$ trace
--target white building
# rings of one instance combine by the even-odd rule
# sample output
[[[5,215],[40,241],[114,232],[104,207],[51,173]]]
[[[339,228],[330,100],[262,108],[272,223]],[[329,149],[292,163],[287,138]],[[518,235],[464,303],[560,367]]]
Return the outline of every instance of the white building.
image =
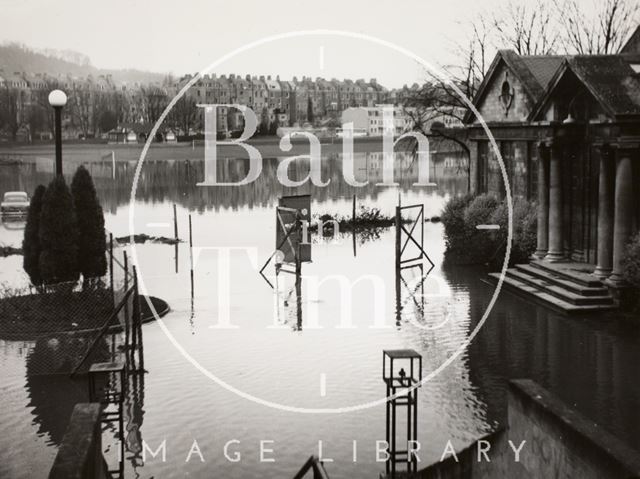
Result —
[[[392,105],[386,105],[382,104],[371,107],[351,107],[343,111],[342,116],[342,123],[353,123],[354,132],[364,132],[368,136],[381,136],[385,133],[384,114],[385,109],[393,109],[393,121],[392,132],[394,136],[398,136],[411,129],[411,118],[407,115],[402,107],[396,107]]]

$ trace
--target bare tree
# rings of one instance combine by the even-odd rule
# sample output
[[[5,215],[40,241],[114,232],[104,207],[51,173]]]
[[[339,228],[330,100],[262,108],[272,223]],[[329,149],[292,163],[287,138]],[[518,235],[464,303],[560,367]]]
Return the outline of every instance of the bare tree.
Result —
[[[72,125],[79,128],[85,138],[89,136],[93,122],[93,93],[89,85],[79,81],[74,81],[71,85],[69,93],[69,109]]]
[[[48,98],[50,92],[55,89],[59,88],[59,82],[55,78],[45,77],[43,80],[44,84],[44,88],[40,88],[32,92],[32,110],[31,114],[34,115],[36,122],[43,121],[38,125],[42,129],[46,129],[50,132],[52,137],[55,133],[54,130],[55,124],[54,113],[54,109],[50,106]],[[32,129],[38,130],[38,126],[31,124]]]
[[[432,72],[427,72],[427,81],[419,88],[412,91],[404,101],[405,113],[411,120],[414,130],[431,137],[451,142],[459,147],[465,154],[467,158],[468,188],[470,188],[470,151],[467,145],[467,129],[450,130],[444,127],[447,118],[461,123],[468,109],[467,100],[475,97],[481,82],[488,70],[492,46],[492,36],[495,26],[490,18],[480,15],[470,25],[470,35],[460,42],[456,42],[453,49],[454,55],[459,59],[458,63],[443,66],[445,77]],[[407,147],[416,154],[417,142],[413,142]]]
[[[169,114],[169,125],[175,130],[177,135],[179,130],[183,131],[185,135],[189,135],[189,131],[195,126],[197,118],[197,112],[196,101],[191,97],[187,95],[183,95],[176,103],[171,110]]]
[[[503,12],[492,16],[491,23],[495,30],[493,40],[498,48],[511,48],[521,55],[545,55],[554,53],[560,38],[558,11],[553,3],[545,0],[538,2],[533,6],[522,2],[515,2],[511,0]]]
[[[24,91],[6,84],[1,88],[0,95],[0,113],[1,121],[8,129],[11,136],[12,140],[16,140],[18,132],[25,122],[25,104]]]
[[[459,61],[442,67],[445,74],[441,75],[430,71],[426,72],[427,80],[421,87],[412,89],[404,100],[404,106],[408,107],[405,112],[410,116],[416,130],[425,132],[429,132],[429,126],[433,121],[447,117],[462,122],[468,106],[466,100],[475,97],[480,84],[488,69],[492,45],[490,37],[495,25],[485,16],[478,16],[470,25],[470,35],[462,41],[454,43],[453,52]]]
[[[619,52],[633,29],[637,27],[639,19],[640,5],[636,0],[593,0],[592,6],[585,5],[584,0],[556,0],[556,4],[565,33],[562,39],[563,46],[567,52],[579,54],[614,54]]]
[[[167,94],[163,88],[153,85],[149,86],[143,87],[141,89],[142,98],[144,103],[145,120],[150,123],[156,123],[168,103]]]

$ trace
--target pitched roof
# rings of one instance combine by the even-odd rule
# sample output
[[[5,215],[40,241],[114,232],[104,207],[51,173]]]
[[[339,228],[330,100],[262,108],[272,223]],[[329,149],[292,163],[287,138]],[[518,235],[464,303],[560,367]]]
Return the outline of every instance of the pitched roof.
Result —
[[[560,79],[569,71],[572,71],[610,116],[640,115],[640,76],[632,69],[624,55],[584,55],[569,57],[565,59],[560,69],[556,72],[545,93],[532,113],[530,119],[537,117],[548,103]]]
[[[535,78],[537,82],[544,90],[548,85],[562,63],[564,56],[553,56],[521,56],[520,59]]]
[[[586,86],[603,105],[607,109],[615,115],[640,114],[640,79],[623,57],[618,55],[610,55],[606,56],[577,56],[568,60],[570,67],[579,78],[584,82]]]
[[[631,55],[636,54],[640,54],[640,25],[638,25],[625,44],[620,51],[621,54],[625,54]]]
[[[541,99],[544,94],[548,84],[566,57],[555,55],[524,56],[518,55],[514,50],[499,50],[484,78],[473,101],[474,105],[478,106],[486,94],[488,86],[492,83],[496,70],[501,63],[505,63],[522,84],[532,103],[535,104]],[[468,111],[464,119],[466,123],[473,119],[473,112]]]

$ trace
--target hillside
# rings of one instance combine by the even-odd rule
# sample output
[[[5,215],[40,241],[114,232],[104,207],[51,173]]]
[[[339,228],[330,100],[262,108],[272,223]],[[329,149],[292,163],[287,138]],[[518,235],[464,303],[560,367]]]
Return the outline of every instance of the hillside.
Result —
[[[86,76],[90,74],[94,76],[111,74],[116,82],[161,82],[167,74],[148,72],[131,69],[117,70],[99,69],[91,65],[89,58],[85,55],[77,52],[67,51],[48,50],[40,52],[19,44],[11,43],[0,45],[0,69],[6,73],[20,72],[35,73],[46,73],[53,76],[70,74],[74,76]]]

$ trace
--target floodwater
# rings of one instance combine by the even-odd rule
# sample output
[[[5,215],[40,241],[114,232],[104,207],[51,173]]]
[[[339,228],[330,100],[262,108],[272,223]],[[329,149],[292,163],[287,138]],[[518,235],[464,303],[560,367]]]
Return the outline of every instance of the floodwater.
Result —
[[[302,294],[299,311],[291,275],[281,273],[276,280],[272,263],[264,271],[276,287],[275,291],[257,272],[275,247],[277,201],[282,195],[311,194],[311,213],[351,214],[353,194],[359,207],[377,208],[392,217],[400,196],[401,205],[423,204],[425,219],[439,214],[448,197],[466,192],[466,171],[455,154],[436,154],[431,178],[437,187],[414,188],[418,168],[408,159],[400,160],[395,170],[399,188],[379,187],[382,154],[366,152],[356,156],[356,180],[369,179],[372,184],[357,189],[344,183],[339,156],[324,157],[322,173],[332,182],[325,188],[284,188],[276,180],[277,159],[265,160],[258,181],[242,187],[197,187],[203,176],[202,164],[196,160],[154,160],[153,153],[142,168],[132,214],[137,233],[173,236],[173,203],[177,205],[179,237],[188,239],[188,214],[192,221],[195,271],[191,288],[189,242],[174,247],[162,244],[140,244],[128,252],[137,260],[143,292],[166,299],[172,310],[161,322],[143,326],[146,375],[130,412],[129,449],[126,454],[126,477],[292,477],[321,444],[330,478],[377,477],[385,465],[376,461],[376,440],[385,440],[385,388],[382,378],[382,350],[411,347],[423,356],[423,376],[434,375],[419,391],[418,430],[422,467],[439,459],[449,440],[458,449],[496,428],[505,418],[507,380],[530,377],[633,446],[640,450],[640,384],[634,380],[640,357],[640,334],[608,319],[565,318],[503,292],[478,335],[465,347],[494,293],[494,286],[485,283],[483,269],[443,265],[444,241],[441,223],[424,222],[424,248],[435,266],[422,282],[419,268],[404,270],[397,287],[394,259],[395,229],[342,234],[336,239],[312,236],[311,262],[302,264]],[[74,403],[86,400],[84,383],[63,378],[31,377],[27,371],[32,342],[0,340],[1,404],[0,477],[45,477],[61,441]],[[119,237],[128,234],[130,194],[135,162],[97,163],[90,164],[106,216],[107,228]],[[51,178],[51,172],[35,163],[0,167],[0,190],[29,190]],[[0,259],[0,280],[16,287],[25,283],[19,256]],[[23,233],[19,224],[2,224],[0,237],[3,244],[19,245]],[[248,162],[234,159],[219,173],[236,180],[247,172]],[[141,460],[140,439],[154,452],[164,443],[166,454]],[[290,176],[301,178],[306,172],[302,166]]]

